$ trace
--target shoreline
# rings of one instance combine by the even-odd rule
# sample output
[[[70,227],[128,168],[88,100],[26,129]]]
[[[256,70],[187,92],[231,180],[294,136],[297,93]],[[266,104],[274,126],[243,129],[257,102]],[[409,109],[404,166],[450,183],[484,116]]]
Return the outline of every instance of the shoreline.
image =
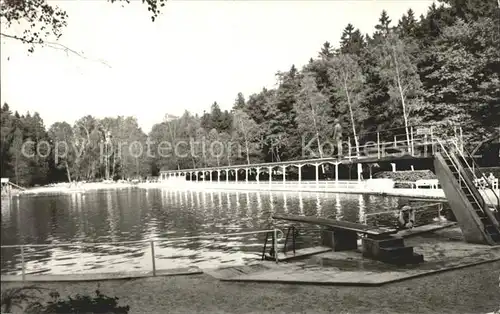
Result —
[[[260,183],[232,182],[215,182],[211,183],[203,182],[191,182],[187,181],[177,182],[173,182],[127,183],[114,182],[110,183],[82,183],[72,188],[69,183],[58,184],[53,186],[47,186],[31,188],[12,195],[14,197],[25,195],[35,196],[36,195],[66,194],[83,193],[93,191],[138,188],[143,190],[154,189],[163,189],[181,191],[218,191],[223,190],[227,192],[249,191],[254,192],[264,191],[267,192],[304,192],[327,193],[356,194],[416,198],[435,200],[446,201],[446,197],[442,189],[425,189],[385,187],[382,183],[380,188],[368,187],[367,181],[339,181],[338,185],[333,181],[313,181],[305,181],[299,185],[297,181],[292,181],[284,183],[278,181],[271,184],[264,182]],[[486,190],[480,190],[480,192],[489,204],[494,204],[496,198],[492,191]],[[495,192],[500,195],[500,189]]]

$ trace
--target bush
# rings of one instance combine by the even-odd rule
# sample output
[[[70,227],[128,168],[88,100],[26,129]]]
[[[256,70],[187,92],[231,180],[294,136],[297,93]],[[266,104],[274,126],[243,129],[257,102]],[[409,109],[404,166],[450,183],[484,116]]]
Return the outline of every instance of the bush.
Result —
[[[40,292],[42,289],[34,286],[28,286],[26,287],[5,289],[2,293],[2,312],[8,313],[15,307],[22,309],[24,304],[27,305],[22,313],[38,313],[42,314],[71,313],[84,313],[88,314],[97,313],[128,314],[129,310],[129,306],[118,306],[118,297],[110,297],[103,294],[97,289],[95,297],[77,294],[74,298],[70,296],[65,299],[61,299],[59,293],[55,291],[50,292],[51,301],[44,303],[40,302],[41,298],[27,292]]]
[[[399,171],[395,172],[389,171],[384,171],[376,173],[372,178],[384,178],[391,179],[395,181],[395,188],[411,188],[411,184],[407,183],[397,182],[400,181],[405,181],[414,182],[418,180],[437,179],[436,175],[432,171],[428,170],[418,170],[416,171]]]
[[[38,287],[34,286],[26,286],[24,287],[20,287],[5,289],[2,290],[1,297],[1,309],[2,313],[11,313],[14,308],[22,309],[24,303],[33,304],[37,303],[41,298],[33,293],[40,293],[42,289]]]
[[[427,179],[437,179],[436,175],[432,171],[428,170],[418,170],[416,171],[399,171],[395,172],[389,171],[384,171],[376,173],[373,177],[376,178],[385,178],[392,179],[395,181],[410,181],[414,182],[418,180]]]

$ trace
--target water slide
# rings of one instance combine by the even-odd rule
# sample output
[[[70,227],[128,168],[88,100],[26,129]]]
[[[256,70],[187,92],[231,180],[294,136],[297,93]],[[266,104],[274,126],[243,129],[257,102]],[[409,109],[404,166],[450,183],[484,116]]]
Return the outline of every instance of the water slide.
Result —
[[[453,145],[447,147],[442,143],[440,143],[440,151],[435,152],[434,163],[435,171],[447,199],[461,229],[465,240],[470,243],[496,245],[500,244],[500,232],[499,221],[500,200],[498,196],[498,191],[492,191],[495,199],[486,201],[483,196],[476,187],[475,182],[479,177],[484,178],[484,174],[478,173],[478,168],[473,166],[473,158],[468,158],[464,151]]]

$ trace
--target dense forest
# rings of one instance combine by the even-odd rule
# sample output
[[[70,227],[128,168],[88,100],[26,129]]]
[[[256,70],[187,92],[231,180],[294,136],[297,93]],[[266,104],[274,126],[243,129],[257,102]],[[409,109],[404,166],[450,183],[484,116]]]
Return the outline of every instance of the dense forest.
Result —
[[[1,110],[1,175],[23,185],[34,185],[57,181],[86,180],[156,175],[161,168],[178,169],[319,157],[323,155],[320,142],[332,138],[334,120],[339,119],[344,128],[344,137],[352,139],[353,145],[367,140],[375,131],[399,128],[406,134],[410,125],[432,124],[445,130],[453,125],[462,127],[466,140],[480,141],[490,137],[500,125],[500,8],[495,0],[440,0],[438,4],[433,4],[425,15],[416,17],[411,9],[396,22],[383,11],[373,34],[362,34],[354,25],[348,24],[343,31],[337,47],[326,41],[317,54],[301,70],[294,66],[287,70],[276,74],[278,84],[275,89],[264,89],[247,97],[237,92],[231,111],[223,111],[215,101],[201,116],[186,112],[179,118],[167,118],[155,125],[149,134],[144,134],[134,117],[117,117],[98,119],[91,116],[83,117],[72,126],[65,122],[58,122],[47,128],[38,113],[22,115],[5,103]],[[182,145],[183,153],[178,152],[168,157],[136,153],[131,149],[122,149],[120,143],[136,141],[156,152],[165,140],[171,143],[194,141],[209,145],[214,142],[239,144],[223,146],[218,154],[202,154],[199,145]],[[311,147],[315,152],[314,156],[303,156],[303,138],[313,139]],[[54,158],[55,143],[68,143],[63,158]],[[21,153],[22,144],[33,140],[28,152]]]

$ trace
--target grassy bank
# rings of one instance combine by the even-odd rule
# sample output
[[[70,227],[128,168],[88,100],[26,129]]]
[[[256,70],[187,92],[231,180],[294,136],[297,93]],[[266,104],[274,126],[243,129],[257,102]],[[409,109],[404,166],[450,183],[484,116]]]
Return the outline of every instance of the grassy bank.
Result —
[[[218,281],[207,275],[174,277],[163,277],[129,280],[105,281],[99,283],[101,291],[107,295],[120,297],[119,303],[131,307],[130,313],[318,313],[488,313],[500,308],[500,287],[499,289],[500,262],[496,262],[419,278],[378,287],[347,287],[238,283],[226,283]],[[99,284],[92,282],[77,283],[45,283],[40,286],[58,290],[61,296],[79,293],[92,294]],[[16,285],[2,283],[2,289]]]

